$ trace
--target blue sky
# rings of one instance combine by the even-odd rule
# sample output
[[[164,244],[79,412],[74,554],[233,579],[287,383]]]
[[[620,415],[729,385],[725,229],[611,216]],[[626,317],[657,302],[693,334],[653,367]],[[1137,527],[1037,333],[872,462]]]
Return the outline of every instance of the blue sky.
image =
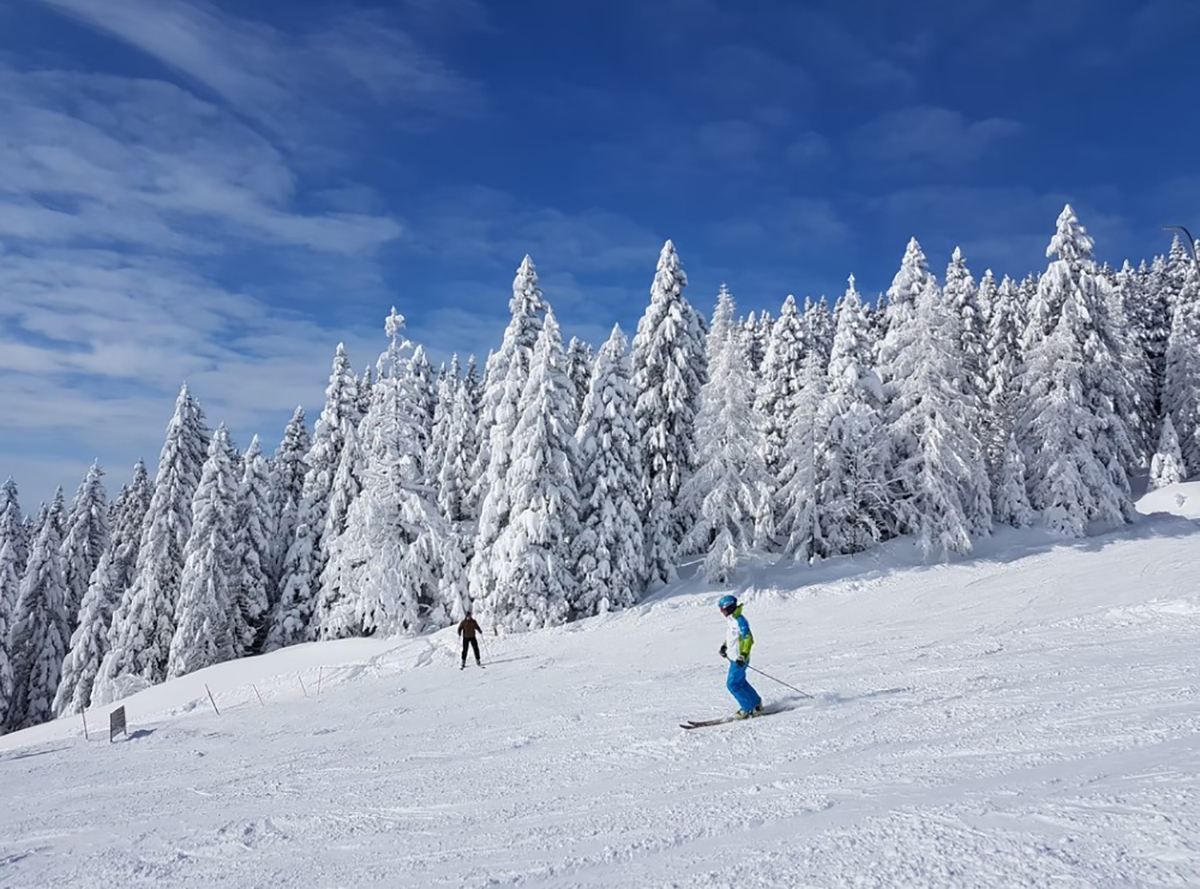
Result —
[[[1200,175],[1197,170],[1200,4],[1184,0],[1133,2],[715,2],[711,0],[489,3],[482,0],[394,0],[390,3],[154,0],[18,0],[0,6],[0,470],[23,484],[27,509],[60,482],[72,488],[93,456],[106,463],[114,492],[138,456],[153,464],[176,386],[188,379],[214,422],[225,420],[242,446],[257,431],[271,447],[296,402],[317,413],[332,346],[344,339],[360,367],[382,347],[382,320],[392,303],[410,318],[410,333],[436,355],[488,350],[503,325],[512,272],[529,251],[566,331],[598,341],[615,320],[631,331],[644,305],[660,243],[673,237],[691,278],[689,297],[707,311],[726,280],[744,309],[776,308],[786,294],[838,294],[851,271],[871,294],[887,286],[910,235],[916,234],[939,269],[959,243],[973,269],[1021,274],[1039,267],[1058,209],[1070,199],[1110,262],[1164,250],[1163,223],[1200,223]]]

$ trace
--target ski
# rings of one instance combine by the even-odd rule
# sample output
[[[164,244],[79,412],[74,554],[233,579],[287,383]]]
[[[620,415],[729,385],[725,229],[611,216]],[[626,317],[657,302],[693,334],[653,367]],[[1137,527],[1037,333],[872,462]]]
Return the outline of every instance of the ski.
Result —
[[[748,718],[740,719],[736,716],[728,716],[706,720],[690,720],[680,724],[681,728],[687,730],[709,727],[736,722],[742,722],[788,711],[796,707],[791,704],[774,704],[765,707],[762,711]]]

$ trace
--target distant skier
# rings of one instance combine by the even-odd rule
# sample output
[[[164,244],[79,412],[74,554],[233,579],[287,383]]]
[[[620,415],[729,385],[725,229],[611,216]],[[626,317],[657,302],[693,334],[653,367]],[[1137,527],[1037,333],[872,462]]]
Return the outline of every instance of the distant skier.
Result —
[[[727,679],[727,687],[738,703],[739,709],[735,715],[739,719],[744,719],[762,712],[762,698],[746,679],[746,672],[754,640],[748,622],[742,613],[742,608],[734,596],[726,595],[719,600],[718,607],[728,621],[727,640],[720,648],[720,655],[730,661]]]
[[[469,648],[473,650],[477,665],[481,667],[480,651],[477,639],[477,635],[482,632],[480,626],[474,619],[471,613],[467,612],[463,620],[458,626],[457,631],[462,640],[462,661],[460,669],[465,669],[466,662]]]

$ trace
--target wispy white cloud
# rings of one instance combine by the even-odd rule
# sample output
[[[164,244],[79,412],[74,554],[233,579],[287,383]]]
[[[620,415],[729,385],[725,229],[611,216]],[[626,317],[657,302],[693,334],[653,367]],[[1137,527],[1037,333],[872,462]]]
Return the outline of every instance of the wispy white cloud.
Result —
[[[227,101],[242,114],[280,134],[309,131],[312,116],[333,115],[362,98],[395,106],[414,115],[463,113],[478,108],[482,95],[477,85],[454,71],[387,15],[379,12],[344,11],[324,24],[292,32],[234,14],[202,0],[41,0],[46,6],[139,49]],[[465,22],[483,20],[476,5],[460,3]]]
[[[850,148],[858,157],[873,161],[893,163],[908,163],[916,161],[948,166],[970,163],[1001,143],[1019,136],[1025,129],[1019,121],[998,117],[974,120],[955,110],[932,106],[915,106],[886,112],[852,133],[849,138]]]

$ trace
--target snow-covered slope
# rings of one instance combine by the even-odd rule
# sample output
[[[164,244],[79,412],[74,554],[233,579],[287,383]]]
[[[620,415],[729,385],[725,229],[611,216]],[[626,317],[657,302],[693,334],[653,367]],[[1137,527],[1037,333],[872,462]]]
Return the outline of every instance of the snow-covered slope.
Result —
[[[1200,481],[1190,481],[1166,486],[1146,494],[1138,501],[1137,507],[1143,514],[1167,513],[1193,519],[1200,519]]]
[[[77,717],[0,739],[0,886],[739,886],[1200,885],[1200,525],[1158,515],[1121,534],[1061,545],[1029,533],[1003,532],[969,563],[922,567],[903,543],[862,558],[807,569],[755,570],[747,610],[757,641],[755,665],[814,694],[810,702],[755,676],[767,701],[787,701],[794,709],[755,721],[684,733],[677,722],[730,711],[717,650],[724,634],[712,591],[685,581],[630,612],[524,636],[484,640],[487,668],[460,672],[451,632],[415,640],[364,640],[305,646],[204,671],[130,698],[131,739],[83,741]],[[222,714],[212,713],[203,684],[210,686]],[[90,714],[96,735],[108,707]]]

